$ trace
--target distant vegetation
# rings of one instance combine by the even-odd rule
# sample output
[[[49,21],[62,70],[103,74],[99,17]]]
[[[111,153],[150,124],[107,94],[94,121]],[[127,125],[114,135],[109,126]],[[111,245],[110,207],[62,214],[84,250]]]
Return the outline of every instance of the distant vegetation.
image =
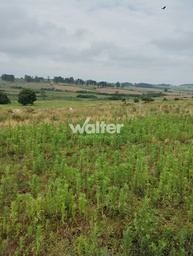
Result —
[[[3,81],[14,82],[15,78],[14,75],[2,74],[1,78]]]
[[[79,86],[82,85],[104,87],[111,87],[113,86],[117,88],[130,87],[128,86],[143,88],[154,88],[158,86],[161,88],[169,87],[171,85],[169,84],[160,84],[154,85],[156,84],[142,83],[134,83],[126,82],[120,83],[119,81],[112,83],[110,83],[106,81],[100,81],[98,82],[92,79],[86,80],[80,79],[82,78],[74,79],[73,77],[69,77],[65,78],[61,76],[54,76],[53,80],[52,78],[51,80],[49,76],[47,78],[36,76],[33,77],[29,75],[25,75],[24,78],[21,78],[26,82],[31,83],[35,83],[46,82],[50,83],[52,82],[58,84],[64,84],[62,85],[68,84],[72,85],[74,84]],[[3,81],[9,81],[13,82],[16,80],[15,79],[14,75],[3,74],[1,77]]]
[[[84,95],[79,94],[75,97],[80,98],[86,98],[90,99],[88,98],[92,99],[96,99],[98,97],[94,95],[88,95],[84,94]]]
[[[117,81],[113,83],[109,83],[108,81],[96,81],[92,79],[84,80],[80,78],[76,79],[70,77],[54,76],[54,78],[37,76],[26,75],[20,78],[15,78],[15,76],[11,74],[4,74],[1,76],[0,83],[1,91],[7,93],[13,105],[17,99],[18,95],[21,90],[26,88],[33,89],[37,96],[38,102],[42,100],[56,100],[73,101],[99,100],[120,101],[127,97],[127,102],[134,102],[136,103],[140,101],[147,102],[145,103],[155,100],[171,99],[176,100],[188,98],[192,97],[193,91],[190,86],[187,87],[183,86],[172,86],[168,84],[161,83],[163,84],[138,83],[122,82]],[[187,93],[186,95],[181,94],[181,92]],[[85,95],[87,96],[80,96]]]
[[[10,88],[14,89],[18,89],[19,90],[24,88],[22,86],[18,86],[14,85],[16,86],[10,86]]]

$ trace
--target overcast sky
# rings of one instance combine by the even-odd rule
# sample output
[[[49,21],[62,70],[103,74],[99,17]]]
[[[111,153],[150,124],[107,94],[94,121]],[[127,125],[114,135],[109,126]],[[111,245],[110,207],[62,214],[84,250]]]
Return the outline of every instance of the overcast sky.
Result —
[[[93,0],[10,0],[6,1],[0,0],[0,74],[14,74],[17,78],[26,75],[52,77],[57,76],[80,78],[85,80],[92,79],[97,81],[118,82],[130,82],[167,83],[172,84],[193,83],[193,0]],[[167,6],[165,10],[160,9],[165,5]]]

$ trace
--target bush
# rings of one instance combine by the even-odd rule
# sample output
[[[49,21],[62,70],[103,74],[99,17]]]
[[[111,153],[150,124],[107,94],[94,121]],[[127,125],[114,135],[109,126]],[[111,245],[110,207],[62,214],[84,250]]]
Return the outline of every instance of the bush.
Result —
[[[33,90],[29,89],[24,89],[19,93],[18,98],[18,102],[23,105],[33,104],[34,102],[35,100],[36,102],[36,94]]]
[[[114,95],[110,97],[107,98],[110,100],[122,100],[122,96],[120,95]]]
[[[0,92],[0,104],[7,104],[11,103],[10,100],[6,94],[2,92]]]
[[[134,98],[134,102],[137,103],[139,102],[139,99],[138,98]]]
[[[155,100],[153,98],[144,96],[143,98],[142,96],[142,101],[146,102],[144,103],[148,103]]]
[[[94,95],[82,95],[78,94],[77,97],[78,98],[96,98],[94,99],[98,98]]]

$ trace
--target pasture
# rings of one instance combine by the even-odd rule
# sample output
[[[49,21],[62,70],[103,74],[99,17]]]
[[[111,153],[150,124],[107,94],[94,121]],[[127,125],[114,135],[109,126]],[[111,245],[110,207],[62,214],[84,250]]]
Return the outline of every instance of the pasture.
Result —
[[[181,101],[157,101],[147,104],[141,102],[124,104],[120,101],[108,101],[103,99],[91,100],[72,100],[76,92],[71,92],[65,96],[66,92],[62,92],[65,100],[59,99],[61,92],[53,95],[59,98],[52,98],[53,92],[48,92],[50,98],[36,101],[34,106],[23,107],[17,103],[14,95],[12,105],[0,106],[0,175],[1,179],[0,190],[0,255],[36,255],[41,256],[70,255],[123,255],[127,256],[146,255],[150,256],[175,255],[192,255],[193,247],[193,102],[191,99]],[[73,134],[68,124],[83,124],[87,117],[91,117],[91,122],[102,121],[115,124],[125,124],[120,134]]]

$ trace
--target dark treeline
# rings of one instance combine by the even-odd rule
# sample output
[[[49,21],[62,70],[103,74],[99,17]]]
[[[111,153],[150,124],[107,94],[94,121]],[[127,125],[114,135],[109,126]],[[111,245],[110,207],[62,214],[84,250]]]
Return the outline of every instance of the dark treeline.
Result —
[[[170,85],[171,84],[167,84],[161,83],[163,84],[158,84],[142,83],[144,82],[138,83],[125,82],[121,83],[119,82],[113,83],[109,83],[105,81],[102,81],[98,82],[94,80],[88,79],[90,80],[85,80],[78,78],[79,79],[74,79],[73,77],[65,78],[61,77],[63,76],[54,76],[53,80],[49,78],[49,75],[47,78],[36,76],[34,77],[29,75],[25,75],[24,78],[20,78],[22,79],[26,82],[35,83],[46,82],[51,83],[51,82],[59,84],[69,84],[74,85],[72,84],[78,85],[97,86],[101,87],[114,86],[118,88],[123,87],[133,87],[150,88],[154,88],[158,86],[163,88],[165,87],[169,87]],[[3,74],[1,77],[4,81],[14,82],[16,80],[15,79],[14,75]]]
[[[42,77],[38,77],[38,76],[33,77],[28,75],[25,75],[24,78],[25,81],[28,82],[35,82],[36,83],[43,82],[46,80]]]
[[[96,82],[98,81],[92,80],[88,80],[84,81],[84,80],[79,78],[75,80],[73,77],[68,78],[64,78],[60,76],[56,76],[58,77],[54,77],[53,82],[56,83],[72,84],[79,85],[95,86],[106,87],[111,85],[112,84],[105,82],[107,81]]]
[[[15,78],[14,75],[4,74],[3,73],[1,77],[3,81],[14,82]]]
[[[122,87],[126,87],[129,86],[133,87],[148,88],[154,88],[158,86],[161,87],[168,87],[171,85],[169,84],[163,84],[165,83],[159,84],[154,84],[146,83],[140,82],[142,83],[135,83],[125,82],[121,84]]]

